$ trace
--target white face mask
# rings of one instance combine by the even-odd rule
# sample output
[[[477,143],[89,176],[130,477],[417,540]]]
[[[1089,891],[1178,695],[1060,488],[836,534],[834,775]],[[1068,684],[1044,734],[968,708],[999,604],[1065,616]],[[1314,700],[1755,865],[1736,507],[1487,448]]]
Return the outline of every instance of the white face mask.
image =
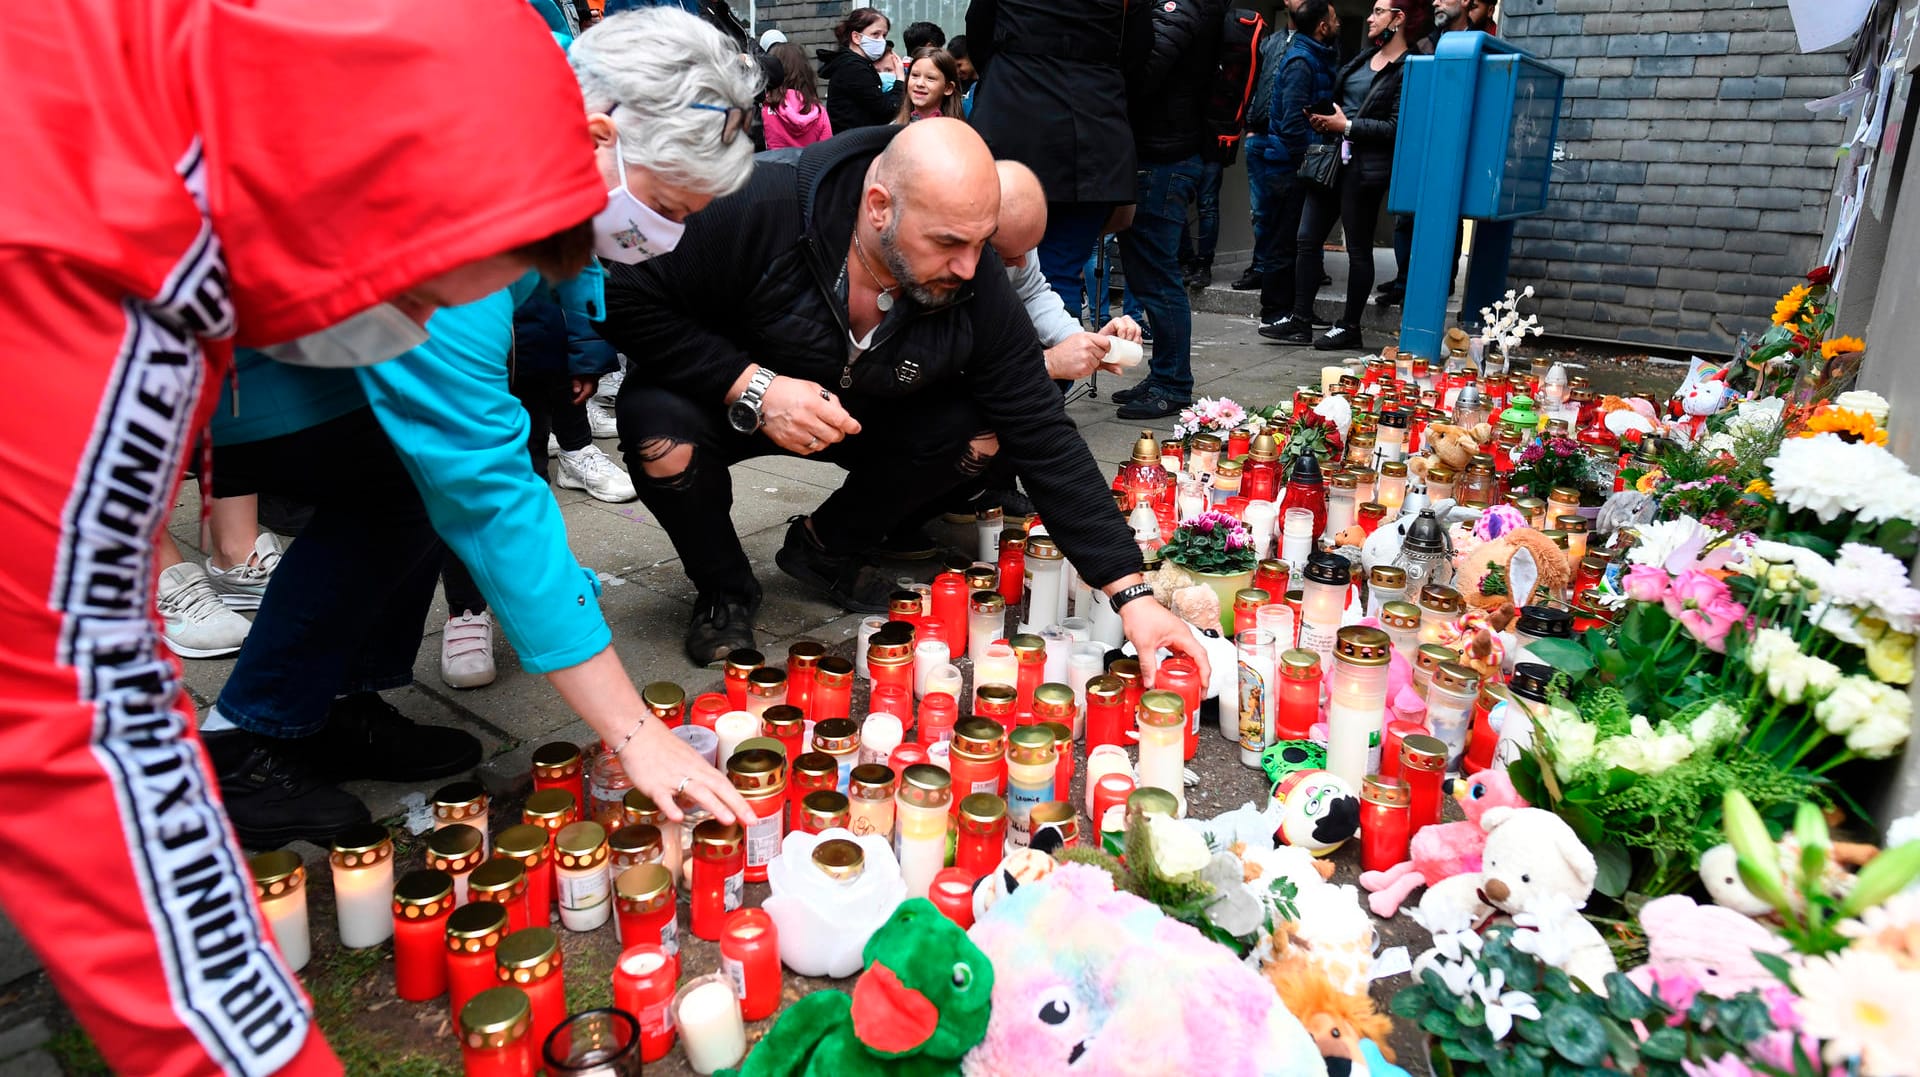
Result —
[[[884,39],[867,38],[863,36],[860,41],[860,48],[863,54],[870,60],[877,60],[885,53],[886,43]]]
[[[618,184],[609,191],[607,205],[595,216],[595,254],[606,261],[632,265],[666,254],[674,249],[685,232],[685,224],[665,217],[632,194],[627,187],[624,159],[621,155],[619,140],[616,134],[615,150]]]
[[[426,328],[388,302],[368,309],[326,329],[286,342],[257,349],[275,360],[293,366],[334,369],[367,366],[391,359],[425,343],[430,338]]]

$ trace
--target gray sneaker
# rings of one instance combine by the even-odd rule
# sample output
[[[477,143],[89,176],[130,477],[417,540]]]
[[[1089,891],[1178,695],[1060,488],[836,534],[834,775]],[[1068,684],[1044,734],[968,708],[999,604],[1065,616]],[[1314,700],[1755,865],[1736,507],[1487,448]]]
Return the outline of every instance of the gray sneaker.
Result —
[[[207,577],[224,604],[233,609],[255,610],[260,607],[262,596],[283,553],[275,535],[263,532],[257,537],[253,552],[245,562],[225,570],[217,568],[210,559],[204,564]]]
[[[239,650],[251,626],[247,619],[227,608],[200,566],[185,561],[162,571],[158,585],[157,604],[164,621],[164,639],[169,648],[183,658],[212,658],[233,654]]]

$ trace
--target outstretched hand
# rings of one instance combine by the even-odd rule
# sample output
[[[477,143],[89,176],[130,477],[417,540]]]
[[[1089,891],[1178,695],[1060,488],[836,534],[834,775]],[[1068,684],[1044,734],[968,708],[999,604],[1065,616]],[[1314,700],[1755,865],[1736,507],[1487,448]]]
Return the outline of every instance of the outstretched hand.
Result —
[[[723,823],[746,822],[756,815],[726,777],[712,767],[692,747],[672,733],[663,723],[650,717],[621,752],[620,763],[634,786],[650,797],[671,821],[679,822],[685,814],[681,799],[704,807]]]
[[[1151,688],[1161,661],[1159,653],[1162,648],[1186,657],[1197,665],[1202,685],[1211,682],[1211,670],[1205,651],[1186,622],[1156,600],[1144,597],[1127,603],[1119,610],[1126,639],[1134,644],[1140,662],[1144,684]]]

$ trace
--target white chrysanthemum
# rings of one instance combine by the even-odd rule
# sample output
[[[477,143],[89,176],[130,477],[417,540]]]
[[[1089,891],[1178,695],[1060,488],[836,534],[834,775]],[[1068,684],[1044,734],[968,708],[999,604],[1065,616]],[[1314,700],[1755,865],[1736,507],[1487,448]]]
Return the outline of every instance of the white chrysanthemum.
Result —
[[[1800,578],[1810,583],[1817,580],[1821,572],[1831,567],[1829,562],[1812,550],[1791,544],[1755,538],[1746,549],[1748,561],[1752,562],[1757,560],[1770,566],[1790,566]]]
[[[1880,683],[1871,677],[1853,675],[1842,678],[1832,691],[1815,706],[1814,715],[1831,734],[1846,734],[1867,721],[1877,721],[1869,740],[1876,743],[1889,734],[1888,722],[1898,721],[1902,727],[1910,728],[1911,701],[1905,692]]]
[[[1732,453],[1735,449],[1737,444],[1733,435],[1723,431],[1707,435],[1700,443],[1700,447],[1705,451],[1713,453]]]
[[[1920,972],[1901,970],[1888,955],[1856,946],[1824,957],[1809,957],[1791,976],[1802,1021],[1801,1032],[1824,1042],[1823,1057],[1828,1066],[1844,1066],[1850,1058],[1858,1057],[1863,1077],[1890,1077],[1912,1073],[1913,1060],[1920,1058],[1920,1023],[1911,1019],[1909,1008],[1913,999],[1920,998]]]
[[[1694,517],[1683,514],[1671,520],[1653,522],[1636,526],[1638,540],[1627,556],[1632,564],[1664,566],[1668,558],[1682,546],[1704,535],[1709,536],[1715,533],[1706,528]]]
[[[1868,390],[1853,390],[1839,394],[1832,402],[1840,409],[1857,412],[1868,415],[1880,427],[1885,428],[1890,411],[1890,403],[1879,394]]]
[[[1776,501],[1794,511],[1811,511],[1824,523],[1846,514],[1854,514],[1863,522],[1878,522],[1895,519],[1920,521],[1920,478],[1913,475],[1903,462],[1882,447],[1862,442],[1850,443],[1831,433],[1802,438],[1783,440],[1778,454],[1766,461]]]

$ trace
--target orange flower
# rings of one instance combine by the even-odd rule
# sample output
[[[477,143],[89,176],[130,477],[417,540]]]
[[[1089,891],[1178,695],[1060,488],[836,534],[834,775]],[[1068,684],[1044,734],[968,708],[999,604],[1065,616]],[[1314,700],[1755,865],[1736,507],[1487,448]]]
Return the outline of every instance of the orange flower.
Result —
[[[1774,326],[1784,326],[1798,318],[1810,294],[1810,288],[1805,285],[1794,285],[1777,303],[1772,319]]]
[[[1823,405],[1814,412],[1800,436],[1811,437],[1821,433],[1835,433],[1847,442],[1863,442],[1875,445],[1885,445],[1888,435],[1878,428],[1872,418],[1864,413],[1840,408],[1830,405]]]
[[[1765,479],[1757,478],[1750,481],[1744,489],[1744,494],[1753,495],[1768,501],[1774,500],[1774,493],[1769,483]]]
[[[1822,342],[1821,353],[1823,359],[1830,360],[1838,355],[1863,352],[1865,348],[1864,342],[1858,338],[1849,336],[1843,336]]]

